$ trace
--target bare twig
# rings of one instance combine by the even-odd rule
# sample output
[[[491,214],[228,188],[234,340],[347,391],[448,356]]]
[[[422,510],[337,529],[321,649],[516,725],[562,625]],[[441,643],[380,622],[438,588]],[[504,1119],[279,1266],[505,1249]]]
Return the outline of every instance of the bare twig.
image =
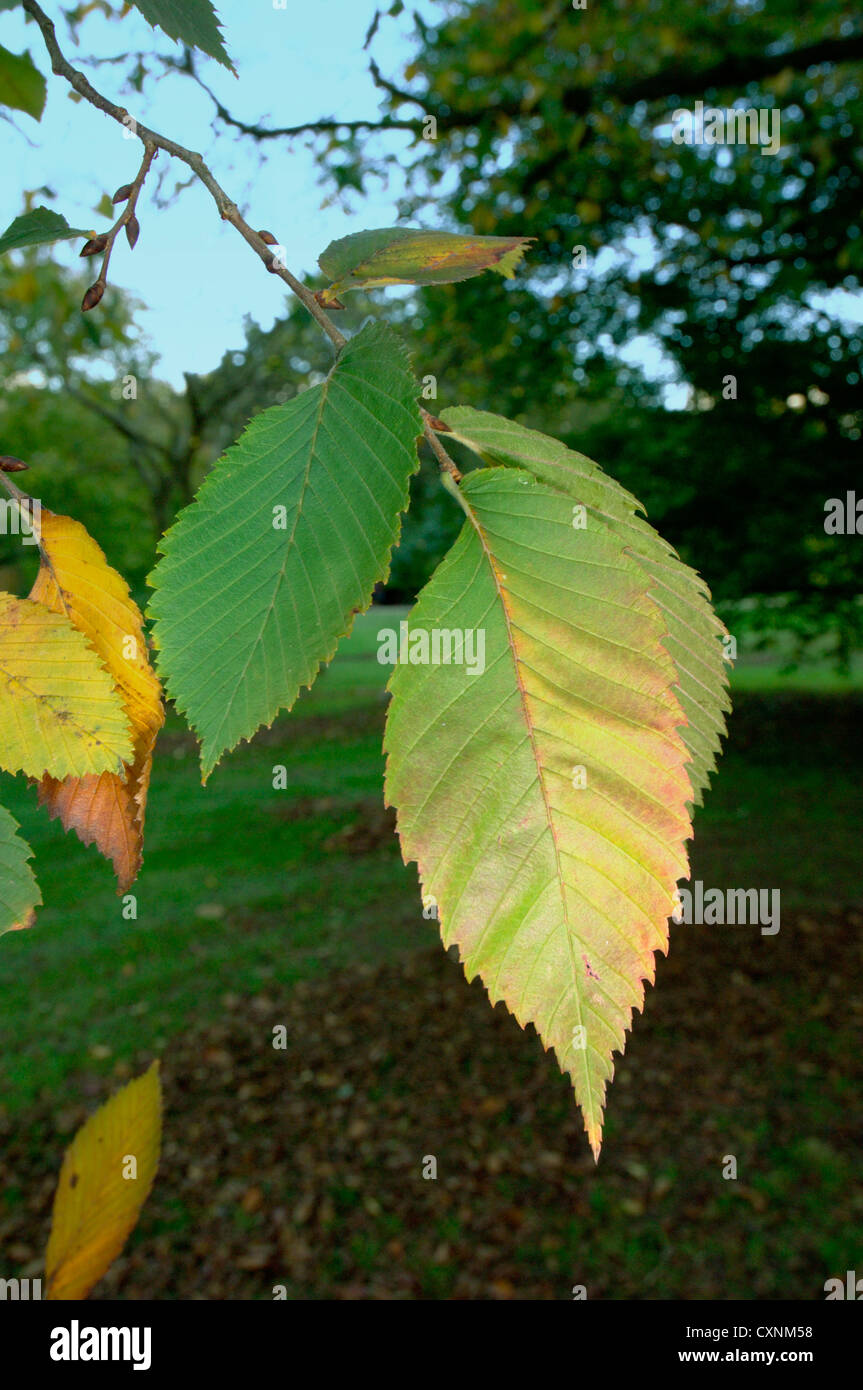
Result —
[[[89,296],[97,303],[107,283],[107,274],[111,255],[118,233],[125,226],[132,248],[137,238],[137,222],[135,211],[140,192],[152,162],[158,152],[157,146],[151,142],[144,140],[144,155],[138,172],[132,184],[128,188],[124,209],[110,230],[97,240],[105,248],[100,273],[94,285],[87,292],[84,303],[87,307]],[[95,297],[94,292],[98,287],[99,293]]]
[[[9,494],[18,506],[21,517],[27,516],[28,510],[32,522],[34,514],[33,499],[14,484],[5,471],[0,470],[0,484]],[[42,561],[50,566],[50,559],[45,548],[42,543],[41,536],[36,530],[35,536]]]
[[[54,25],[35,0],[23,0],[23,7],[37,23],[51,59],[53,72],[67,81],[76,92],[96,108],[133,132],[145,145],[160,149],[184,163],[193,171],[211,195],[222,218],[236,228],[269,270],[278,275],[301,301],[338,350],[345,346],[346,340],[315,299],[310,290],[288,270],[242,216],[237,206],[218,182],[200,154],[190,150],[133,118],[127,109],[116,104],[95,89],[84,74],[72,67],[61,51],[56,36]]]
[[[0,470],[0,484],[9,494],[17,504],[22,518],[29,514],[32,526],[34,515],[39,517],[41,504],[35,499],[22,491],[15,485],[4,471]],[[34,535],[38,548],[42,565],[48,569],[59,593],[63,593],[55,572],[52,560],[42,540],[41,533],[38,524],[34,529]]]
[[[273,139],[294,137],[304,134],[332,134],[342,131],[356,132],[361,131],[378,132],[392,130],[404,130],[419,136],[419,120],[402,119],[390,116],[382,116],[376,119],[340,119],[336,117],[327,117],[287,127],[274,127],[244,121],[234,116],[199,75],[191,50],[187,50],[182,59],[165,59],[166,65],[191,78],[212,101],[218,118],[225,124],[260,142]]]
[[[63,77],[89,103],[134,133],[143,142],[145,152],[137,178],[131,186],[124,211],[109,234],[100,279],[87,295],[98,289],[96,303],[101,296],[110,253],[117,233],[134,215],[135,203],[155,154],[159,148],[187,165],[210,192],[222,218],[235,227],[268,268],[287,283],[339,351],[347,341],[305,285],[290,272],[271,250],[272,234],[256,232],[241,215],[237,206],[219,184],[200,154],[189,150],[134,119],[126,109],[117,105],[97,91],[83,74],[72,67],[63,54],[57,42],[54,25],[35,0],[23,0],[23,6],[39,26],[56,74]],[[424,434],[444,473],[457,485],[462,475],[437,436],[436,429],[440,423],[424,409],[422,413]],[[372,63],[377,81],[380,76]]]
[[[443,424],[423,409],[421,409],[425,437],[437,459],[443,472],[448,473],[456,484],[461,480],[462,474],[440,441],[435,431]]]
[[[13,483],[4,470],[0,470],[0,483],[14,500],[20,505],[31,500],[29,496],[20,489]]]
[[[418,106],[427,114],[433,114],[433,108],[429,105],[428,100],[416,94],[411,93],[398,87],[391,81],[384,77],[374,59],[369,59],[369,70],[375,85],[380,89],[384,91],[396,102],[412,104]]]

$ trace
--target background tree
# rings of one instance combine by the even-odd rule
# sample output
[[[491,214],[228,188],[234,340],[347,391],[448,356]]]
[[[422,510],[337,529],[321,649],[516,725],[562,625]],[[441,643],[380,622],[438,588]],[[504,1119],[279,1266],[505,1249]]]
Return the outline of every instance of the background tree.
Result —
[[[142,339],[134,317],[140,305],[123,291],[110,287],[100,305],[100,317],[80,314],[79,304],[89,277],[64,270],[42,251],[0,259],[0,431],[27,460],[36,482],[44,478],[64,511],[89,514],[94,536],[142,595],[157,539],[192,495],[208,469],[260,410],[285,401],[322,378],[328,369],[329,348],[303,306],[292,302],[268,331],[247,318],[243,345],[226,353],[210,373],[184,373],[184,389],[178,392],[155,376],[155,355]],[[421,469],[411,482],[413,500],[386,592],[391,599],[411,599],[429,577],[442,552],[457,534],[458,520],[438,483],[438,466],[423,449]],[[407,330],[425,325],[419,305],[407,298],[393,304],[393,317]],[[376,307],[367,296],[355,295],[342,321],[351,332],[357,329]],[[0,538],[0,564],[20,567],[23,553],[14,536]],[[133,529],[124,523],[131,507],[140,521]],[[76,441],[73,459],[68,452],[69,439]]]
[[[542,417],[582,450],[609,459],[685,557],[697,559],[721,604],[759,594],[781,603],[781,623],[811,634],[834,626],[842,651],[859,639],[862,563],[842,537],[824,538],[824,501],[852,487],[860,437],[860,327],[843,314],[841,293],[858,291],[863,252],[860,223],[863,27],[855,7],[830,1],[801,9],[787,0],[763,8],[728,0],[713,6],[636,0],[578,9],[526,0],[448,3],[438,26],[416,21],[416,53],[398,82],[371,67],[384,98],[383,128],[413,113],[416,133],[402,215],[421,224],[431,195],[457,225],[480,233],[530,230],[538,239],[525,276],[491,296],[475,285],[453,288],[426,291],[419,307],[424,369],[443,379],[456,366],[478,404],[534,422],[537,380],[558,382],[550,402],[542,392]],[[671,140],[671,113],[697,101],[780,110],[782,143],[776,156],[754,146],[685,146]],[[358,186],[404,157],[347,128],[327,135],[321,165],[337,186]],[[646,336],[660,349],[675,379],[689,386],[689,409],[668,411],[656,384],[622,352]],[[585,269],[573,268],[573,247],[584,247]],[[242,128],[262,142],[272,133],[259,126]],[[432,116],[435,140],[419,135]]]
[[[127,89],[137,91],[169,68],[200,84],[214,99],[218,127],[264,152],[318,132],[322,176],[339,196],[364,189],[370,178],[407,169],[403,218],[422,225],[432,196],[439,216],[479,233],[529,230],[538,238],[525,272],[511,285],[460,287],[430,289],[406,305],[418,369],[437,378],[442,406],[457,372],[462,399],[549,428],[591,456],[607,458],[686,559],[697,563],[734,628],[780,626],[805,638],[829,633],[842,657],[863,638],[860,549],[823,531],[825,501],[852,489],[860,434],[861,331],[851,295],[859,289],[861,159],[859,146],[863,29],[853,6],[828,0],[801,11],[787,0],[762,9],[733,0],[705,9],[695,1],[641,0],[576,9],[526,0],[461,0],[441,6],[440,24],[415,16],[415,55],[394,81],[370,63],[384,106],[381,115],[343,124],[329,114],[290,129],[240,119],[211,92],[192,51],[126,55]],[[672,113],[697,101],[780,111],[782,142],[776,156],[752,146],[690,146],[672,141]],[[392,573],[392,594],[414,593],[450,540],[437,490],[421,480]],[[687,409],[669,409],[662,383],[644,368],[645,345],[664,376],[689,393]],[[369,29],[369,50],[382,23],[405,8],[395,3],[377,12]],[[205,413],[188,397],[191,437],[196,440]],[[237,364],[229,353],[218,370],[227,376]]]

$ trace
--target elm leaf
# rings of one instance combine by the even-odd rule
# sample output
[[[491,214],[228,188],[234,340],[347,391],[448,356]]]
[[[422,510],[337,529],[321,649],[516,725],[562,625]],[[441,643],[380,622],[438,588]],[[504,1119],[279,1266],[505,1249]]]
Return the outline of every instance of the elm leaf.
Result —
[[[678,670],[678,697],[688,721],[681,731],[692,758],[689,771],[695,805],[701,805],[703,793],[714,770],[730,702],[727,692],[729,666],[723,655],[722,639],[728,633],[712,609],[707,585],[638,512],[642,510],[638,501],[593,461],[538,431],[526,429],[497,415],[457,406],[443,412],[442,418],[454,437],[475,450],[487,463],[526,469],[537,479],[565,493],[577,504],[589,503],[636,556],[650,578],[649,592],[663,611],[668,630],[665,644]]]
[[[9,930],[18,929],[31,925],[35,914],[35,909],[41,902],[41,895],[28,861],[32,856],[32,850],[18,835],[19,826],[7,810],[0,806],[0,935]]]
[[[571,1079],[595,1157],[600,1149],[606,1088],[635,1010],[643,1007],[644,981],[654,981],[654,952],[666,951],[678,880],[687,878],[693,792],[678,665],[669,651],[668,612],[652,591],[655,577],[638,552],[639,530],[626,524],[595,481],[582,502],[507,458],[507,465],[469,471],[456,491],[467,518],[459,538],[420,595],[409,619],[408,655],[414,646],[421,660],[394,666],[385,740],[387,804],[395,806],[403,857],[418,864],[424,900],[435,899],[444,946],[457,945],[469,980],[480,975],[494,1004],[502,999],[523,1027],[530,1021]],[[452,634],[471,634],[483,661],[422,661],[424,632],[429,651],[452,652]],[[451,429],[474,444],[483,427],[475,412],[447,411]],[[526,446],[509,442],[508,422],[485,416],[498,427],[497,450]]]
[[[87,237],[91,234],[88,230],[71,228],[64,217],[49,209],[40,206],[16,218],[0,236],[0,253],[53,243],[59,240],[75,238],[80,236]]]
[[[154,1062],[145,1074],[129,1082],[96,1111],[79,1130],[65,1153],[53,1206],[51,1230],[46,1255],[46,1299],[63,1301],[83,1299],[116,1258],[134,1227],[154,1181],[160,1155],[162,1120],[162,1096],[158,1062]]]
[[[472,236],[445,232],[400,228],[389,228],[356,233],[332,242],[319,258],[320,269],[334,282],[316,296],[324,307],[341,307],[337,296],[354,289],[365,289],[398,284],[434,285],[461,281],[490,269],[510,279],[533,237]]]
[[[418,466],[416,443],[422,427],[416,401],[417,385],[401,342],[385,324],[369,324],[347,343],[325,381],[258,415],[209,474],[197,495],[160,542],[163,557],[149,579],[155,591],[150,603],[159,667],[169,694],[201,738],[204,781],[223,754],[294,703],[302,686],[312,686],[321,664],[330,660],[356,614],[368,608],[375,584],[385,579],[408,499],[409,479]]]
[[[0,105],[21,111],[39,121],[44,111],[47,89],[45,78],[32,61],[28,52],[17,56],[0,45]]]
[[[112,680],[95,651],[68,619],[37,602],[0,593],[0,768],[38,778],[48,773],[59,778],[119,771],[132,756],[129,722]]]
[[[224,46],[221,30],[221,23],[210,0],[130,0],[152,27],[159,27],[171,38],[191,48],[197,48],[234,72],[233,66]]]

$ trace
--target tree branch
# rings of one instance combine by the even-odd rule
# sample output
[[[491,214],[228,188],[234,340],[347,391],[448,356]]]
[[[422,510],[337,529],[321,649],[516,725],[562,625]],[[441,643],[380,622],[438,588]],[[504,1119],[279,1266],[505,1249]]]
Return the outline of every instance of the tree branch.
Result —
[[[188,165],[210,193],[223,220],[228,221],[239,232],[269,270],[284,280],[339,351],[347,340],[316,301],[313,294],[276,257],[269,246],[241,215],[237,206],[217,181],[201,155],[139,122],[126,109],[109,100],[93,87],[84,74],[72,67],[61,51],[56,36],[54,25],[35,0],[23,0],[23,7],[37,23],[51,59],[53,73],[62,77],[89,103],[135,134],[145,144],[161,150]]]
[[[4,470],[0,469],[0,484],[17,504],[21,513],[25,513],[29,507],[31,522],[33,517],[33,504],[35,499],[22,491],[13,483]],[[37,531],[36,535],[37,543],[42,562],[50,568],[53,575],[53,569],[49,555],[41,540],[41,534]]]
[[[573,87],[562,93],[561,104],[566,113],[578,117],[588,116],[599,101],[610,98],[626,108],[664,98],[691,96],[713,89],[740,87],[790,68],[800,72],[820,64],[858,61],[863,54],[863,34],[840,38],[824,38],[796,49],[766,53],[725,55],[712,65],[699,68],[679,60],[657,72],[636,78],[615,88],[614,84],[600,79],[592,87]],[[515,121],[533,114],[522,99],[499,100],[476,109],[462,109],[441,104],[430,90],[420,94],[408,92],[384,76],[373,58],[368,65],[373,82],[396,105],[407,103],[418,107],[424,115],[433,115],[446,130],[482,127],[504,115]],[[219,120],[258,141],[309,133],[332,133],[341,130],[377,132],[402,129],[416,131],[417,121],[383,115],[376,120],[364,119],[348,121],[326,118],[291,127],[276,128],[243,122],[231,114],[198,75],[190,53],[185,61],[171,64],[192,77],[213,101]]]
[[[218,183],[201,156],[135,120],[126,109],[115,104],[96,90],[83,73],[74,69],[64,56],[57,41],[54,24],[44,13],[36,0],[23,0],[23,7],[38,24],[51,60],[54,73],[65,78],[76,91],[93,106],[133,132],[144,143],[145,155],[125,210],[109,235],[110,240],[102,270],[104,276],[113,241],[121,226],[127,223],[134,212],[134,204],[156,151],[161,149],[190,167],[210,193],[222,217],[236,228],[271,272],[279,275],[287,283],[339,351],[347,341],[321,307],[312,293],[275,258],[267,241],[246,222],[236,205]],[[456,483],[462,476],[434,431],[443,424],[423,409],[422,413],[424,434],[443,471]]]
[[[442,472],[449,475],[455,484],[461,480],[462,474],[438,438],[436,431],[448,429],[444,423],[421,408],[421,413],[423,420],[424,435],[440,465]]]
[[[133,182],[122,190],[122,198],[115,197],[115,201],[125,201],[124,209],[109,231],[87,243],[80,254],[84,255],[97,254],[101,248],[104,253],[99,277],[87,291],[81,308],[85,310],[95,306],[101,298],[106,284],[109,262],[118,233],[125,226],[130,247],[134,248],[139,231],[135,210],[140,192],[152,162],[158,151],[157,146],[145,140],[143,159]]]
[[[222,122],[259,142],[279,138],[290,138],[305,134],[324,134],[345,131],[357,132],[363,130],[375,131],[404,130],[417,134],[418,121],[385,116],[374,119],[356,119],[352,120],[329,117],[286,127],[270,127],[243,121],[232,114],[200,76],[197,70],[192,51],[187,49],[182,60],[171,59],[166,61],[169,66],[191,78],[212,101],[217,115]]]
[[[77,387],[67,379],[64,379],[63,388],[70,397],[108,423],[130,443],[166,458],[170,458],[170,451],[167,446],[149,436],[146,432],[137,430],[130,426],[122,416]]]
[[[679,60],[657,72],[638,77],[615,88],[613,81],[598,80],[590,87],[571,87],[563,92],[560,103],[566,112],[575,116],[586,116],[601,101],[611,99],[625,107],[675,96],[690,96],[713,89],[738,88],[756,80],[774,75],[788,68],[801,72],[815,65],[859,61],[863,54],[863,32],[844,38],[824,38],[794,49],[766,53],[727,54],[711,65],[701,67]],[[370,68],[375,85],[385,91],[395,103],[409,102],[436,116],[440,124],[449,130],[481,126],[504,115],[516,120],[533,114],[521,99],[498,101],[474,109],[442,108],[430,92],[415,94],[401,89],[382,75],[373,59]]]
[[[11,480],[3,469],[0,469],[0,484],[8,493],[20,506],[24,503],[32,500],[29,496],[20,490]]]
[[[384,77],[374,59],[369,60],[369,69],[375,86],[384,91],[396,102],[413,104],[419,106],[424,113],[430,114],[434,113],[434,107],[427,104],[427,99],[398,88],[394,83]]]
[[[65,393],[109,424],[130,442],[159,454],[168,455],[167,447],[144,431],[136,430],[123,416],[75,385],[69,372],[60,364],[52,363],[39,349],[33,349],[31,353],[32,362],[43,371],[47,380],[53,375],[59,376]]]

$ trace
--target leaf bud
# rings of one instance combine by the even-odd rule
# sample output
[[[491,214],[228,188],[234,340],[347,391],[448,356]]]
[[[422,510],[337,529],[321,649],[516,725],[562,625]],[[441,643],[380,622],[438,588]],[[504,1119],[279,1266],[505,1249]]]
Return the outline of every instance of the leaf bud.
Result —
[[[89,287],[84,296],[82,302],[82,311],[86,312],[98,305],[103,295],[105,286],[102,281],[97,281]]]
[[[107,234],[102,234],[90,239],[85,244],[79,253],[81,257],[87,257],[99,254],[106,249],[108,238]]]

